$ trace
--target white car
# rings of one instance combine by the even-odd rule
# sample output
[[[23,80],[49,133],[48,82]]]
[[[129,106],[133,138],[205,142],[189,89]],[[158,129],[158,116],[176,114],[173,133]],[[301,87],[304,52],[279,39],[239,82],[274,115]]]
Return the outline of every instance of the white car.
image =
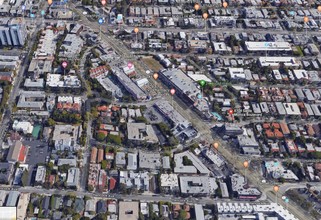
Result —
[[[89,13],[85,11],[84,10],[83,15],[87,15]]]

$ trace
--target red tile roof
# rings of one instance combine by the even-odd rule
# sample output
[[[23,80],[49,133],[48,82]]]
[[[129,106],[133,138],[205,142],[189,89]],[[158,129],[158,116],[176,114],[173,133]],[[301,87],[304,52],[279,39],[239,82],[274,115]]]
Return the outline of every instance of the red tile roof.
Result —
[[[104,150],[103,149],[99,149],[98,152],[97,163],[100,163],[104,158]]]
[[[21,162],[25,162],[26,157],[28,150],[28,148],[22,145],[21,146],[18,157],[18,161]]]
[[[97,153],[97,148],[95,147],[93,147],[91,151],[91,158],[90,162],[92,163],[96,163]]]
[[[92,78],[95,78],[103,74],[108,71],[108,68],[104,65],[105,66],[101,66],[94,68],[93,68],[89,70],[90,74],[91,79]]]
[[[109,190],[113,190],[115,187],[117,182],[116,179],[115,180],[112,176],[109,180]]]
[[[265,131],[265,133],[268,139],[269,138],[274,138],[274,133],[269,129]]]
[[[273,122],[271,126],[276,129],[280,129],[280,127],[279,123],[274,122],[274,124]]]
[[[270,123],[263,123],[263,128],[265,129],[269,129],[270,127]]]
[[[284,136],[282,132],[278,129],[275,129],[274,132],[275,137],[278,138],[283,138]]]
[[[97,107],[97,110],[100,111],[108,111],[109,109],[109,107],[105,105],[103,106],[101,106]]]

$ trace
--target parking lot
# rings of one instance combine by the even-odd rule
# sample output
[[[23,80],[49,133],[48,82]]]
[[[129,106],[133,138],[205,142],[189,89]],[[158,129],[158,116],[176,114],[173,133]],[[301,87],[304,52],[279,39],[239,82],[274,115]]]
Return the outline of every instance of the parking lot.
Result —
[[[50,156],[49,148],[47,143],[39,140],[33,140],[29,141],[25,140],[27,141],[23,141],[23,143],[25,146],[29,146],[29,149],[28,154],[26,160],[26,164],[30,165],[29,166],[29,176],[28,185],[32,185],[32,180],[34,179],[35,171],[36,173],[37,164],[41,163],[45,164],[47,155],[48,156]]]

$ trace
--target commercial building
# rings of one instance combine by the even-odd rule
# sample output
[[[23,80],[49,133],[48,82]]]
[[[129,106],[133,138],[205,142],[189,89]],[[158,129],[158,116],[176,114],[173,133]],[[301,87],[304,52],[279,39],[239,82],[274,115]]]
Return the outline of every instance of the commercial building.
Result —
[[[82,130],[81,126],[67,125],[55,125],[55,126],[52,139],[54,142],[56,151],[57,150],[66,150],[73,151],[77,150],[80,146],[79,147],[78,141],[81,135]]]
[[[248,129],[243,135],[239,135],[238,134],[237,139],[239,146],[245,154],[260,155],[259,144],[256,139],[254,134],[252,130]]]
[[[214,152],[214,150],[210,148],[207,148],[203,150],[202,153],[205,157],[218,167],[219,167],[219,168],[224,166],[225,165],[225,161],[218,153]]]
[[[170,122],[173,128],[172,128],[174,135],[178,135],[184,133],[188,138],[194,137],[192,136],[188,136],[190,133],[184,131],[188,131],[188,129],[192,127],[192,126],[191,122],[184,118],[179,112],[175,110],[171,104],[168,101],[162,100],[159,101],[154,104],[154,105],[159,112]],[[197,132],[195,132],[194,136],[196,136],[197,134]]]
[[[182,100],[190,105],[193,105],[194,109],[202,116],[205,116],[206,118],[211,117],[209,113],[209,105],[205,98],[200,99],[199,100],[198,95],[202,93],[200,87],[188,76],[181,70],[179,69],[171,69],[169,70],[161,71],[160,74],[160,79],[164,81],[164,83],[171,87],[175,89],[177,95],[181,96]]]
[[[144,169],[149,169],[153,170],[160,169],[162,166],[160,153],[151,153],[145,152],[140,150],[139,153],[139,168]]]
[[[203,196],[207,195],[208,196],[214,194],[216,189],[218,188],[218,186],[215,178],[204,176],[181,176],[179,177],[180,181],[180,189],[182,194],[194,195],[196,196],[198,195]]]
[[[152,126],[151,125],[147,125],[144,123],[127,123],[127,128],[128,140],[138,143],[146,142],[147,143],[158,143],[158,139]]]
[[[292,171],[283,167],[282,163],[281,163],[274,161],[265,161],[265,175],[268,177],[270,177],[277,180],[280,178],[282,178],[287,181],[298,181],[299,179]]]
[[[261,192],[256,188],[248,186],[247,179],[246,181],[245,177],[238,174],[234,174],[230,177],[231,179],[231,186],[232,190],[237,198],[239,199],[246,200],[254,200],[258,199],[261,195]]]
[[[9,152],[7,156],[7,161],[14,164],[15,163],[17,162],[24,163],[26,159],[28,152],[28,147],[23,145],[21,141],[16,141],[14,145],[10,147]]]

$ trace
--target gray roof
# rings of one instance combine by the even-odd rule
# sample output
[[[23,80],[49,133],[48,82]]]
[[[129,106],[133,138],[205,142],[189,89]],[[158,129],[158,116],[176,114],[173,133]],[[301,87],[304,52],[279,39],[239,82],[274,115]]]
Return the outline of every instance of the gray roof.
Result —
[[[43,207],[41,207],[45,210],[48,210],[49,208],[50,201],[50,197],[49,196],[45,196],[45,198],[43,200]]]
[[[196,204],[194,205],[195,213],[196,220],[205,220],[204,211],[202,205],[198,204]]]
[[[70,168],[68,171],[67,182],[66,180],[67,186],[72,187],[77,187],[79,183],[80,172],[79,168]]]
[[[170,157],[168,156],[164,156],[162,159],[163,169],[170,169],[171,168],[170,163]]]
[[[149,152],[145,152],[140,150],[139,153],[139,166],[140,168],[151,169],[159,169],[161,166],[161,158],[160,153]]]
[[[0,170],[3,172],[0,172],[0,184],[5,184],[9,181],[10,181],[14,171],[14,165],[10,163],[4,162],[0,162]]]
[[[247,184],[245,179],[244,176],[242,176],[238,174],[233,174],[231,177],[232,189],[233,191],[238,193],[239,196],[245,195],[250,196],[260,196],[261,194],[261,192],[256,188],[245,188],[244,186]]]
[[[116,155],[116,165],[126,165],[125,153],[123,152],[117,152]]]
[[[136,170],[137,168],[137,153],[128,153],[128,160],[127,169],[130,170]]]
[[[188,194],[214,194],[215,191],[218,187],[216,183],[216,179],[211,177],[203,176],[180,176],[180,183],[181,193]]]
[[[8,207],[12,207],[17,205],[19,194],[20,196],[20,193],[16,191],[10,191],[7,198],[6,205]]]
[[[97,203],[96,208],[96,212],[99,213],[105,213],[107,210],[107,202],[104,200],[99,200]]]
[[[76,167],[77,163],[76,159],[74,158],[67,159],[65,158],[59,158],[57,164],[57,166],[60,166],[68,164],[70,167]]]
[[[144,91],[139,88],[138,85],[133,82],[122,70],[115,68],[113,70],[115,73],[120,83],[124,86],[126,90],[132,94],[134,98],[139,100],[140,99],[146,99],[146,95]]]
[[[170,120],[174,123],[174,127],[179,126],[183,128],[186,128],[190,126],[191,124],[188,120],[183,117],[179,112],[175,110],[171,104],[168,101],[162,100],[160,101],[159,101],[154,104],[157,108],[166,118]]]
[[[275,102],[275,105],[279,114],[282,115],[286,115],[286,111],[283,105],[283,103],[279,102]]]
[[[173,87],[175,87],[178,93],[182,93],[190,99],[190,102],[193,102],[195,108],[202,112],[206,112],[209,108],[208,104],[205,99],[198,99],[197,97],[201,92],[200,88],[198,87],[196,82],[183,72],[182,70],[178,69],[172,69],[160,73],[163,75],[169,83],[171,83]]]
[[[74,206],[74,210],[78,213],[82,212],[84,209],[85,204],[83,199],[81,198],[76,198]]]
[[[174,171],[176,173],[196,173],[198,172],[202,174],[209,174],[210,172],[200,159],[192,153],[188,151],[186,151],[184,152],[175,154],[174,158],[175,162],[175,166]],[[190,160],[192,161],[193,165],[185,166],[183,163],[183,157],[185,157],[185,156]]]

